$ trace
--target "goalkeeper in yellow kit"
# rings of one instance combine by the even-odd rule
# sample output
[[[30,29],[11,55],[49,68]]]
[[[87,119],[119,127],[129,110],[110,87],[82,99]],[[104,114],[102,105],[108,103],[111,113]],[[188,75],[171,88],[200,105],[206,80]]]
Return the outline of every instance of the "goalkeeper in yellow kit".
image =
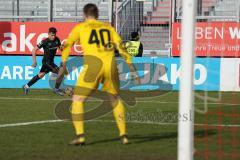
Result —
[[[138,78],[133,65],[131,63],[131,56],[127,53],[125,49],[121,47],[121,39],[117,32],[115,31],[113,27],[106,23],[97,20],[99,13],[97,6],[93,4],[88,4],[84,6],[83,10],[85,18],[85,21],[81,23],[76,25],[72,30],[65,44],[64,45],[64,49],[62,53],[62,57],[63,67],[66,68],[66,62],[70,52],[71,48],[76,41],[79,41],[83,49],[84,55],[84,60],[83,69],[77,81],[76,87],[74,90],[73,100],[71,112],[72,114],[73,125],[76,132],[77,138],[71,141],[70,144],[75,145],[83,145],[85,144],[83,115],[84,111],[84,103],[86,99],[94,90],[98,88],[99,83],[103,83],[103,91],[107,92],[111,101],[113,108],[113,112],[119,131],[119,136],[120,134],[122,144],[128,144],[126,129],[125,115],[124,106],[119,96],[119,79],[116,62],[115,63],[114,53],[115,49],[118,49],[121,55],[129,66],[132,76],[136,76],[136,79],[139,84],[139,78]],[[75,117],[80,116],[82,117]]]

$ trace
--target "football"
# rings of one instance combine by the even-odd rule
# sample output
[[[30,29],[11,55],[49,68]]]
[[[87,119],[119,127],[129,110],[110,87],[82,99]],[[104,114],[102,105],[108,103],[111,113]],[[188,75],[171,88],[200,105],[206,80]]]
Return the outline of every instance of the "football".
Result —
[[[66,95],[71,96],[73,95],[73,88],[72,87],[68,87],[64,89],[66,90],[64,91]]]

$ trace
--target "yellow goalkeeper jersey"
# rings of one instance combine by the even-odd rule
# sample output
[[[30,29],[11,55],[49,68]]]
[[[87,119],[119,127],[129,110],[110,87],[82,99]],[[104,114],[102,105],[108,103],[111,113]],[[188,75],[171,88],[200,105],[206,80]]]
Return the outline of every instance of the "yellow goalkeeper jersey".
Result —
[[[64,63],[67,59],[71,50],[71,48],[75,42],[79,41],[81,45],[83,50],[83,54],[86,55],[94,56],[101,59],[103,62],[111,57],[115,56],[113,46],[115,46],[115,48],[119,50],[120,55],[124,58],[127,63],[131,63],[131,57],[127,52],[118,33],[117,33],[113,27],[106,23],[97,20],[91,19],[78,24],[73,28],[65,44],[64,45],[64,49],[62,53],[62,60]]]

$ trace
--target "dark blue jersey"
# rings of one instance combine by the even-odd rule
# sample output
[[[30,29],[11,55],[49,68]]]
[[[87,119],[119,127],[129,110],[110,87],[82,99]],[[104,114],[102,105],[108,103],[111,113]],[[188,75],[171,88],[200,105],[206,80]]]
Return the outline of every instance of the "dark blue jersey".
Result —
[[[44,54],[42,62],[45,63],[54,63],[54,58],[56,54],[58,47],[62,46],[61,45],[60,39],[57,37],[53,40],[49,40],[51,39],[47,38],[41,41],[37,46],[39,49],[43,48],[44,52]]]

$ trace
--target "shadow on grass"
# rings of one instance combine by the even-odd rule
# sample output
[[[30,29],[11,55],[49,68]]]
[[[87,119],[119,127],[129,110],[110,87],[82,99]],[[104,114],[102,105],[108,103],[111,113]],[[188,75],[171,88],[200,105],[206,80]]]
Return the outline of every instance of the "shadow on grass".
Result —
[[[167,139],[177,138],[178,135],[177,132],[168,132],[166,133],[159,133],[144,135],[129,135],[129,139],[131,143],[129,144],[134,144],[145,143],[149,142],[162,140]],[[199,138],[203,138],[207,135],[208,136],[212,136],[216,134],[217,134],[217,130],[198,130],[194,132],[194,137]],[[120,141],[120,138],[108,138],[110,139],[99,140],[92,142],[91,142],[86,145],[93,145],[101,143],[105,143],[117,141]]]

